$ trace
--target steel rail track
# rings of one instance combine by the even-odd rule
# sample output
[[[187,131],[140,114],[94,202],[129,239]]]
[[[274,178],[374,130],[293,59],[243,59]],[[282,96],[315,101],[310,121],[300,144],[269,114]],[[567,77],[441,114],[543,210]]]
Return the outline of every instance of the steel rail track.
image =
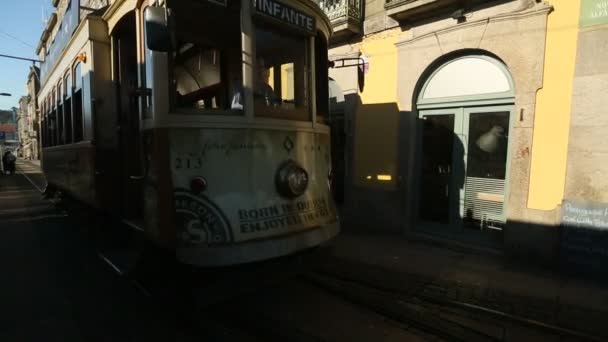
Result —
[[[396,297],[403,301],[410,301],[414,299],[446,307],[452,307],[472,312],[489,315],[499,319],[505,319],[509,321],[545,331],[554,334],[561,336],[570,337],[586,341],[601,342],[608,342],[608,338],[593,335],[580,331],[532,319],[479,305],[456,300],[440,298],[421,293],[409,291],[400,292],[392,288],[384,287],[375,283],[364,281],[350,277],[338,276],[325,272],[314,274],[312,277],[316,277],[316,281],[321,281],[323,277],[339,281],[354,283],[362,287],[377,290]]]
[[[439,318],[438,312],[421,304],[399,298],[390,293],[343,280],[311,274],[305,277],[310,282],[336,295],[374,312],[406,326],[408,330],[412,329],[450,341],[498,342],[502,339],[474,329],[455,320],[444,317]]]

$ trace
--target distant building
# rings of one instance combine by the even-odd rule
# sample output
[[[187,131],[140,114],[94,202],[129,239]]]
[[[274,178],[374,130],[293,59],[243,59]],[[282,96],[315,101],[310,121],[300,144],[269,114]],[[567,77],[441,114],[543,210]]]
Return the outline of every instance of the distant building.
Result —
[[[28,77],[26,88],[28,95],[21,98],[19,104],[18,128],[20,137],[21,154],[23,158],[34,160],[40,159],[40,123],[39,112],[37,102],[37,94],[40,88],[39,76],[40,74],[40,69],[36,67],[32,67]]]
[[[17,113],[17,128],[19,136],[19,156],[27,160],[35,159],[34,152],[38,149],[35,147],[36,143],[36,133],[33,128],[33,122],[36,118],[31,116],[29,110],[32,100],[29,95],[20,98],[19,103],[19,107]]]
[[[11,110],[0,110],[0,124],[11,123],[15,123],[14,114],[15,113]]]
[[[11,144],[17,140],[17,129],[16,124],[14,118],[14,110],[0,110],[0,144]]]
[[[17,133],[16,125],[11,123],[0,123],[0,143],[2,143],[8,140],[9,141],[16,140],[17,136],[16,131]]]

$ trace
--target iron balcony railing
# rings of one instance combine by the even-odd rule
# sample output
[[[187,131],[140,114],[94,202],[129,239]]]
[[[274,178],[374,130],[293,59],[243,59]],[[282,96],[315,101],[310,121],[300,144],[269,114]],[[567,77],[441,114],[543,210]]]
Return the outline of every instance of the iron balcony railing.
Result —
[[[353,22],[360,23],[362,15],[361,0],[320,0],[319,3],[320,8],[324,11],[329,18],[333,25],[334,24],[349,21]]]
[[[385,6],[390,5],[398,5],[402,4],[413,3],[418,1],[420,0],[385,0]]]

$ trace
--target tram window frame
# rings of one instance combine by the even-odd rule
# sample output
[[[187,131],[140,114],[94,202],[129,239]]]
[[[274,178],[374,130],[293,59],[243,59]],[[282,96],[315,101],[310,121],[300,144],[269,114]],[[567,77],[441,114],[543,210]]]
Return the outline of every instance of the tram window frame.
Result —
[[[46,120],[47,115],[45,101],[43,100],[40,105],[41,121],[41,131],[42,147],[47,147],[47,143]]]
[[[82,66],[82,62],[76,62],[72,67],[72,117],[73,135],[73,139],[74,143],[76,143],[84,140],[84,132],[83,109],[83,93]]]
[[[146,5],[141,8],[141,13],[138,25],[141,26],[140,38],[143,44],[143,50],[142,55],[143,59],[142,72],[140,72],[141,84],[144,89],[151,89],[153,86],[153,78],[151,75],[152,72],[150,62],[153,51],[148,48],[147,39],[147,34],[145,17],[146,9],[151,6]],[[153,118],[152,96],[143,96],[139,102],[141,114],[143,120],[148,120]],[[142,49],[139,46],[138,44],[138,49]]]
[[[65,144],[65,124],[63,100],[63,92],[62,81],[60,80],[56,86],[57,92],[56,91],[57,111],[58,143],[61,145]]]
[[[311,36],[276,24],[270,23],[261,18],[257,18],[253,22],[253,33],[255,50],[254,63],[254,88],[258,86],[262,72],[259,68],[265,68],[269,65],[273,65],[271,73],[273,80],[272,85],[265,83],[272,88],[274,95],[280,98],[280,102],[271,106],[270,103],[277,100],[265,98],[256,97],[256,93],[254,89],[254,116],[259,117],[299,121],[312,121],[312,61],[310,57],[311,47],[310,40]],[[288,63],[284,60],[278,63],[275,56],[275,62],[266,62],[273,57],[260,56],[259,31],[265,31],[265,34],[270,34],[273,39],[265,39],[268,43],[279,39],[296,42],[304,51],[292,53],[293,47],[282,49],[291,52],[292,56],[287,56],[292,60]],[[294,67],[303,71],[294,70],[292,76],[292,89],[294,100],[283,98],[283,94],[285,83],[282,77],[283,72],[282,67],[291,63]],[[300,64],[293,59],[294,55],[304,58]],[[298,95],[304,98],[298,100]],[[280,74],[275,70],[281,70]]]
[[[57,146],[59,141],[58,136],[58,123],[57,106],[56,93],[56,89],[53,87],[51,91],[50,99],[51,107],[51,118],[52,130],[53,146]]]
[[[244,116],[244,94],[242,90],[242,51],[240,1],[229,2],[226,7],[208,2],[179,1],[182,8],[177,7],[173,8],[175,22],[177,47],[175,51],[168,54],[170,88],[169,95],[171,112],[176,114],[199,115],[219,115]],[[195,84],[198,88],[182,95],[178,89],[186,87],[185,83],[180,85],[176,75],[176,61],[179,57],[183,55],[182,75],[189,75],[191,84]],[[191,62],[198,57],[199,75],[194,76],[187,63]],[[196,9],[202,15],[196,18],[186,15],[180,18],[180,12],[187,9],[191,12]],[[234,25],[224,25],[221,31],[222,35],[218,35],[218,28],[222,22],[233,21]],[[206,79],[216,83],[200,85]],[[190,105],[181,106],[178,101],[183,101]],[[205,67],[206,75],[200,75]],[[205,64],[200,61],[213,62]],[[197,30],[190,30],[194,26]],[[196,48],[200,49],[197,54]],[[183,100],[179,99],[180,94]],[[182,83],[187,80],[182,79]]]
[[[316,107],[316,122],[324,124],[329,124],[330,119],[329,110],[329,87],[328,44],[327,38],[319,31],[314,38],[314,46],[315,68],[316,78],[315,83]]]
[[[42,98],[41,105],[40,104],[41,110],[42,131],[43,147],[47,147],[47,141],[48,137],[47,128],[47,119],[46,104],[44,98]]]
[[[72,87],[71,72],[67,71],[63,78],[64,104],[64,109],[65,143],[70,145],[73,141],[73,136],[72,113],[72,102],[71,97]]]
[[[50,101],[50,95],[47,95],[46,99],[47,113],[47,128],[48,142],[48,146],[50,147],[54,146],[53,131],[54,133],[52,115],[52,111]]]

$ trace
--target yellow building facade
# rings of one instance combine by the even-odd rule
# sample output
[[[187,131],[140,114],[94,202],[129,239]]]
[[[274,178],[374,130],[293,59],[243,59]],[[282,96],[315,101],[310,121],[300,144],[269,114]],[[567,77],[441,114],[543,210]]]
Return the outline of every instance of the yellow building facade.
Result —
[[[564,200],[608,202],[608,188],[599,179],[607,163],[596,127],[604,125],[599,112],[605,97],[598,93],[605,85],[605,63],[601,57],[606,44],[605,0],[497,1],[414,1],[387,0],[362,3],[353,2],[320,3],[333,21],[335,33],[330,49],[330,59],[343,62],[329,73],[344,95],[343,112],[334,114],[340,124],[333,129],[344,133],[343,155],[338,158],[344,163],[343,226],[372,231],[391,232],[494,250],[515,256],[531,257],[549,262],[556,260],[561,246],[560,235]],[[579,101],[586,110],[573,122]]]

